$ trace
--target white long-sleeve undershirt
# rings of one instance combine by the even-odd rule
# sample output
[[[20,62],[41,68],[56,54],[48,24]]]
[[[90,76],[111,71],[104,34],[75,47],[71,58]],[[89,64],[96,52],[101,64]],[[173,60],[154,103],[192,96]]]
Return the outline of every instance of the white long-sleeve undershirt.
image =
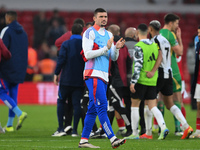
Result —
[[[102,55],[106,54],[108,50],[107,46],[104,46],[104,47],[97,50],[92,50],[93,48],[95,36],[95,34],[93,30],[90,30],[89,35],[90,36],[86,35],[86,30],[83,35],[83,40],[82,45],[85,57],[86,57],[87,60],[92,59]],[[111,49],[111,59],[114,61],[116,61],[119,55],[119,49],[116,49],[116,45],[115,47],[114,44],[112,44]],[[97,32],[101,35],[105,36],[105,30],[104,28],[100,28]],[[108,31],[109,37],[111,38],[113,36],[111,32]]]

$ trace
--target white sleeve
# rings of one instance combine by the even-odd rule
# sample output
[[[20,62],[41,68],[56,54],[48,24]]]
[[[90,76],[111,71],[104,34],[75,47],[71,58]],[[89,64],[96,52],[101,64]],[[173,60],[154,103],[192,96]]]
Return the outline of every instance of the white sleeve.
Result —
[[[111,49],[111,59],[112,61],[116,61],[118,59],[119,53],[119,49],[116,49],[116,45],[112,44]],[[114,35],[112,33],[108,31],[110,38]]]
[[[108,50],[107,46],[104,46],[104,47],[97,50],[92,50],[93,48],[95,36],[94,31],[89,28],[89,29],[86,30],[83,35],[82,47],[83,47],[84,54],[86,58],[86,59],[90,60],[88,59],[92,59],[105,54]]]

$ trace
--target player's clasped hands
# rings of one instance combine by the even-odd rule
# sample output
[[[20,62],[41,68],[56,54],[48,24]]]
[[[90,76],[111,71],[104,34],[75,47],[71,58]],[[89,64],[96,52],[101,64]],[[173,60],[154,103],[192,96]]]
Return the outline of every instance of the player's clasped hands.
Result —
[[[125,40],[122,38],[121,38],[117,41],[116,46],[116,48],[119,49],[123,47],[125,43]]]
[[[119,49],[123,47],[125,43],[125,40],[122,38],[118,40],[116,44],[116,48]],[[110,49],[114,40],[114,36],[108,40],[107,45],[108,49]]]
[[[108,40],[107,44],[107,48],[110,49],[114,40],[114,36]]]

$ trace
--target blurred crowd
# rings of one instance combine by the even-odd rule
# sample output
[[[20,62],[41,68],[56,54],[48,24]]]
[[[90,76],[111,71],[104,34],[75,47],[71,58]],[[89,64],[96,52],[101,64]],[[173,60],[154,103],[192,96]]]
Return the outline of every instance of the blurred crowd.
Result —
[[[47,20],[45,16],[45,12],[43,11],[40,12],[33,17],[33,22],[34,32],[33,39],[33,43],[32,47],[29,43],[28,54],[28,64],[27,73],[25,81],[53,81],[53,76],[56,64],[57,53],[57,49],[54,44],[56,39],[60,37],[62,35],[67,31],[67,28],[64,20],[63,17],[59,16],[59,11],[55,9],[51,18]],[[7,10],[6,10],[5,6],[1,6],[0,11],[0,31],[6,26],[5,21],[5,14]]]
[[[28,40],[32,40],[29,45],[28,56],[28,64],[27,73],[25,81],[53,81],[53,77],[56,64],[57,54],[58,49],[55,45],[55,41],[70,29],[68,29],[68,26],[64,19],[60,14],[59,10],[55,9],[56,10],[52,10],[52,16],[49,18],[46,17],[46,13],[45,11],[41,11],[36,14],[32,17],[33,29],[33,38]],[[5,21],[5,13],[7,10],[6,8],[3,4],[0,8],[0,31],[6,26]],[[125,23],[122,21],[119,25],[121,29],[121,36],[124,36],[124,33],[127,27]],[[189,45],[189,48],[193,50],[194,52],[194,46]],[[149,3],[157,3],[157,1],[149,1]],[[115,17],[110,17],[109,19],[111,23],[113,18]],[[192,3],[189,1],[184,1],[184,3]],[[193,43],[193,39],[191,39],[191,43]],[[189,66],[192,63],[188,62]],[[187,60],[190,61],[191,59]],[[196,1],[193,2],[196,3]],[[92,22],[92,17],[91,20]]]

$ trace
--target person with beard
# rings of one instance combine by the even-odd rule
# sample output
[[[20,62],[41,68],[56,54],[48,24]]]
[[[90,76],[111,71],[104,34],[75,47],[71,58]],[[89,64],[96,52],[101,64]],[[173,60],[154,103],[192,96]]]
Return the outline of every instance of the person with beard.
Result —
[[[105,28],[108,18],[107,11],[102,8],[97,8],[94,12],[93,20],[96,21],[94,25],[86,30],[83,35],[83,40],[82,44],[85,57],[85,62],[86,60],[84,71],[84,76],[85,82],[89,90],[89,104],[87,113],[84,122],[84,127],[82,133],[81,139],[79,143],[79,148],[100,148],[99,146],[95,146],[87,142],[91,131],[93,127],[97,115],[107,136],[110,141],[113,148],[116,148],[125,143],[127,141],[124,139],[118,139],[115,135],[111,126],[107,113],[107,105],[108,105],[106,93],[107,91],[107,85],[109,81],[108,77],[109,63],[110,58],[114,61],[118,59],[119,53],[119,49],[123,46],[125,42],[122,37],[114,46],[113,42],[114,38],[111,32],[107,31]],[[93,47],[98,47],[94,50]]]
[[[177,64],[176,57],[176,56],[180,56],[183,55],[183,46],[181,36],[181,30],[179,27],[179,22],[180,18],[176,15],[171,13],[167,14],[166,14],[164,18],[165,23],[163,28],[159,31],[161,35],[165,37],[169,42],[171,46],[171,49],[166,49],[167,52],[168,50],[168,54],[171,54],[171,65],[173,77],[173,101],[164,101],[165,104],[167,109],[171,111],[173,113],[175,121],[175,135],[176,133],[181,131],[180,127],[180,123],[182,124],[182,128],[184,132],[182,137],[180,138],[183,139],[187,138],[192,134],[193,130],[192,127],[188,125],[188,124],[180,110],[181,110],[181,106],[180,103],[182,98],[181,91],[181,77],[179,69]]]

